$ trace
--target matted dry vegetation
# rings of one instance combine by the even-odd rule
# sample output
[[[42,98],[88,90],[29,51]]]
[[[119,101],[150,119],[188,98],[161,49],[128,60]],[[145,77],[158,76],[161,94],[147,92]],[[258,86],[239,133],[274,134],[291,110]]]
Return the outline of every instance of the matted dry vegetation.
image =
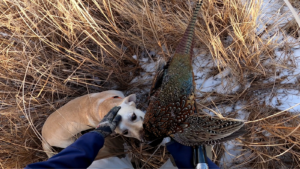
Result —
[[[5,168],[21,168],[32,162],[46,160],[46,155],[42,152],[40,130],[47,116],[67,102],[76,97],[89,93],[98,92],[110,89],[122,90],[127,94],[133,92],[144,91],[139,93],[139,107],[145,110],[146,93],[150,86],[140,82],[130,83],[142,70],[138,61],[132,58],[133,55],[149,57],[155,61],[159,57],[150,55],[148,51],[156,51],[161,57],[168,58],[173,54],[175,46],[184,32],[192,12],[191,2],[178,0],[166,1],[158,0],[154,1],[146,0],[69,0],[18,0],[2,0],[0,4],[0,93],[1,99],[0,122],[0,167]],[[240,144],[242,154],[237,157],[232,167],[271,168],[278,167],[283,168],[300,167],[299,160],[299,116],[276,109],[261,102],[258,98],[265,97],[261,93],[271,93],[276,89],[293,89],[300,90],[298,84],[281,84],[284,78],[268,83],[260,83],[276,73],[278,67],[285,69],[296,65],[283,59],[280,63],[261,64],[268,59],[274,60],[274,49],[279,45],[274,42],[262,37],[270,31],[277,24],[269,25],[268,29],[257,35],[255,31],[257,26],[256,19],[260,13],[260,1],[250,0],[246,4],[242,4],[240,0],[205,0],[197,24],[196,33],[197,39],[195,47],[210,54],[218,63],[211,74],[216,74],[226,68],[230,68],[232,75],[242,86],[246,86],[250,81],[250,87],[245,87],[232,94],[204,93],[198,97],[200,108],[211,108],[217,105],[230,105],[242,100],[248,104],[244,109],[248,114],[248,133],[235,141]],[[154,156],[130,143],[135,158],[136,166],[142,166],[146,160],[149,168],[158,167],[167,159],[164,150],[159,150]],[[296,23],[292,21],[279,31],[292,36],[298,36]],[[221,145],[215,147],[215,155],[213,160],[218,163],[224,151]],[[291,46],[287,44],[280,48],[289,55]],[[223,116],[235,117],[238,112],[224,113]],[[204,99],[211,96],[215,98],[213,102]],[[227,37],[232,37],[232,41],[228,42]]]

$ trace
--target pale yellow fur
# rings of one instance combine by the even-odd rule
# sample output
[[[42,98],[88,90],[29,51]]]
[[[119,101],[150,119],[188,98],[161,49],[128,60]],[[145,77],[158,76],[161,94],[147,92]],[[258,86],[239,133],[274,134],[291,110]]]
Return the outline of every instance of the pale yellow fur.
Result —
[[[43,143],[43,147],[49,157],[53,156],[50,145],[53,146],[64,148],[72,144],[75,140],[74,136],[80,132],[88,129],[95,128],[103,117],[115,106],[121,105],[124,101],[124,96],[122,92],[114,90],[104,91],[104,92],[85,95],[72,100],[57,110],[49,116],[44,125],[42,129]],[[111,98],[115,96],[119,96],[121,98]],[[135,109],[135,103],[134,106]]]

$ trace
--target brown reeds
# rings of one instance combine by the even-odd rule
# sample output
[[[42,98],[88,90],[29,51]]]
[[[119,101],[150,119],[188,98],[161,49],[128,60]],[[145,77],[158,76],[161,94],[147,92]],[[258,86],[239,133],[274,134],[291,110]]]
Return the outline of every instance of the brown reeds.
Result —
[[[159,55],[167,59],[173,54],[174,48],[184,31],[192,13],[192,1],[112,0],[88,1],[76,0],[69,1],[63,0],[21,0],[17,1],[9,0],[2,0],[0,4],[0,94],[1,98],[0,121],[0,167],[5,168],[20,168],[34,162],[46,160],[46,156],[41,147],[41,137],[40,130],[47,116],[67,102],[76,97],[89,93],[98,92],[110,89],[123,90],[126,94],[137,91],[139,100],[138,106],[145,110],[147,94],[150,84],[141,82],[129,83],[143,71],[139,64],[139,58],[148,57],[155,62],[159,57],[150,55],[149,51],[155,51]],[[249,166],[254,168],[293,167],[299,167],[299,146],[298,141],[300,137],[298,131],[299,117],[286,111],[282,112],[265,104],[259,100],[267,94],[277,93],[275,89],[299,89],[298,84],[281,84],[284,78],[268,83],[260,82],[271,77],[280,69],[290,69],[296,64],[285,60],[274,60],[274,51],[278,46],[289,55],[291,46],[287,41],[284,45],[262,37],[276,27],[276,22],[261,33],[256,35],[257,22],[256,18],[262,13],[260,9],[261,1],[251,0],[244,4],[239,0],[206,0],[197,23],[195,47],[207,52],[207,57],[213,58],[216,63],[214,70],[218,73],[226,68],[230,68],[232,77],[243,87],[235,93],[230,94],[208,93],[198,96],[200,108],[210,108],[220,105],[231,105],[243,100],[245,104],[244,109],[248,116],[248,133],[237,140],[241,147],[240,163],[230,164],[231,167]],[[149,168],[158,167],[168,158],[166,150],[162,147],[153,155],[154,150],[139,147],[129,139],[128,143],[131,147],[130,151],[134,154],[136,167],[141,167],[146,161]],[[284,34],[289,34],[294,37],[299,36],[296,31],[295,22],[291,21],[288,25],[278,30]],[[216,146],[214,160],[217,164],[224,151],[221,146]],[[238,114],[234,111],[229,113],[223,113],[223,116],[234,117]],[[203,99],[214,95],[214,102]],[[262,64],[267,59],[273,60],[268,64]],[[131,57],[137,55],[137,60]],[[295,0],[291,4],[298,4]],[[272,115],[281,112],[273,117]]]

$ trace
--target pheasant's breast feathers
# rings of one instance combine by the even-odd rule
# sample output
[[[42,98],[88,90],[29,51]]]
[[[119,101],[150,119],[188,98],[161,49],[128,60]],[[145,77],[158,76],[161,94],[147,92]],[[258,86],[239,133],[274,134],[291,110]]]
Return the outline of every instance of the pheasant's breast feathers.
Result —
[[[155,97],[152,97],[144,121],[145,126],[144,126],[147,131],[151,131],[156,137],[165,137],[173,133],[179,132],[183,132],[183,129],[189,126],[189,124],[184,122],[190,115],[194,113],[195,109],[194,104],[195,97],[193,93],[192,95],[177,97],[176,101],[174,98],[170,98],[162,103],[160,99],[155,99]]]

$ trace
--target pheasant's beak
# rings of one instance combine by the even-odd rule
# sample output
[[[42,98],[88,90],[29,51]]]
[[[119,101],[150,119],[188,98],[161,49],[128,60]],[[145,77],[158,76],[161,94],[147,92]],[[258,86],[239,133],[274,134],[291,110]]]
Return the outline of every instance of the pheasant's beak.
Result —
[[[151,141],[146,141],[145,143],[151,146],[152,147],[156,147],[157,146],[162,142],[163,138],[157,138]]]
[[[145,135],[145,131],[143,130],[141,130],[139,135],[140,139],[141,142],[144,143],[146,142]]]
[[[143,133],[140,135],[142,136],[140,140],[142,140],[140,141],[153,147],[154,147],[161,143],[161,142],[163,138],[158,138],[156,137],[151,133],[147,130],[146,131],[146,127],[144,123],[143,126]]]
[[[148,144],[152,142],[149,138],[149,135],[145,133],[147,132],[143,131],[140,135],[140,141],[143,143]]]

